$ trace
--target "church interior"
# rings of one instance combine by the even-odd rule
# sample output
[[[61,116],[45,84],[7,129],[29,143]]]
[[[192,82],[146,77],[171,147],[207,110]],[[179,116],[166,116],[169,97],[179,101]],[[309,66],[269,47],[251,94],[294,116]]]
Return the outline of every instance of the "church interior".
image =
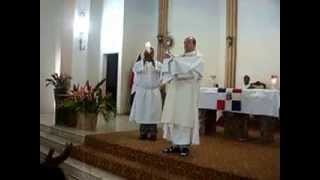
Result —
[[[252,179],[271,180],[280,179],[280,0],[274,0],[102,0],[40,0],[40,164],[50,168],[60,169],[66,179],[90,180],[97,179],[214,179]],[[186,95],[189,91],[179,88],[179,81],[171,80],[166,84],[157,86],[157,93],[148,89],[146,92],[152,92],[152,106],[141,92],[140,83],[134,91],[136,78],[141,77],[137,67],[138,61],[144,68],[148,62],[148,53],[153,55],[154,60],[150,61],[156,71],[159,63],[161,79],[167,59],[174,60],[185,57],[188,40],[202,63],[199,79],[195,80],[197,87],[190,96]],[[199,138],[199,143],[190,143],[187,155],[162,153],[170,144],[165,137],[167,121],[167,112],[178,114],[181,120],[191,118],[195,124],[192,129]],[[152,140],[141,139],[141,132],[149,128],[131,120],[132,117],[154,116],[159,113],[159,124],[153,129],[156,133]],[[154,103],[155,93],[159,99],[159,104]],[[159,105],[158,112],[153,112],[154,107]],[[170,72],[175,66],[168,65]],[[174,106],[169,106],[167,102],[173,102]],[[175,90],[170,89],[175,82]],[[190,111],[182,107],[192,107]]]

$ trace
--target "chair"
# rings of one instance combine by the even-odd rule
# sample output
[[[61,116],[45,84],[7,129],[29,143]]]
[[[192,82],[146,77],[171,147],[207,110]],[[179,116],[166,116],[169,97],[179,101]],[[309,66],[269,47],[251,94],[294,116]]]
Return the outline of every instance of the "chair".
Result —
[[[259,81],[257,81],[255,82],[250,84],[249,89],[266,89],[266,84],[263,83]]]

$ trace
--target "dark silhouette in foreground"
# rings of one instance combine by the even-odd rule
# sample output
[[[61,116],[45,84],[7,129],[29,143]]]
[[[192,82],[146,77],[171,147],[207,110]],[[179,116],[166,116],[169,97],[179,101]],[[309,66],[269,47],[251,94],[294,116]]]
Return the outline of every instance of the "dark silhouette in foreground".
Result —
[[[44,179],[45,180],[50,179],[61,180],[65,180],[66,178],[62,170],[59,166],[61,164],[70,156],[72,145],[73,147],[72,142],[71,144],[67,144],[66,147],[63,152],[59,155],[55,157],[53,157],[54,151],[56,151],[52,148],[51,147],[46,158],[44,162],[40,164],[40,179]]]

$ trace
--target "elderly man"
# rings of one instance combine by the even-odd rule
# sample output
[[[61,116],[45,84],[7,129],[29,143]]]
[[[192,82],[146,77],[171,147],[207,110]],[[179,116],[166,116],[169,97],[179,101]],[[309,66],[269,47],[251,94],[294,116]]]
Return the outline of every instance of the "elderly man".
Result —
[[[163,128],[164,132],[163,137],[168,140],[171,141],[172,145],[161,152],[166,153],[178,153],[182,156],[187,156],[189,153],[189,146],[192,144],[200,144],[199,133],[198,102],[199,92],[199,82],[202,77],[203,69],[203,63],[199,55],[196,50],[196,39],[193,37],[187,37],[184,42],[185,53],[181,56],[175,57],[167,55],[167,57],[164,61],[162,68],[162,83],[168,85],[166,86],[167,94],[164,106],[161,121],[163,124]]]

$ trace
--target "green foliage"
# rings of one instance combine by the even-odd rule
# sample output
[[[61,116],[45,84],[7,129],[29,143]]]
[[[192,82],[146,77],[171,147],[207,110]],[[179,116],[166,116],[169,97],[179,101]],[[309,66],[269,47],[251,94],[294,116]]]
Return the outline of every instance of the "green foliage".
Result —
[[[71,111],[78,112],[97,113],[95,114],[101,113],[106,121],[107,120],[116,112],[116,110],[115,105],[112,100],[112,95],[110,94],[103,95],[102,91],[101,86],[106,80],[107,79],[104,79],[98,83],[93,89],[88,80],[84,86],[76,85],[73,86],[72,95],[71,97],[65,100],[64,101],[64,108],[66,108],[70,110]]]
[[[60,75],[60,76],[56,73],[55,73],[51,75],[51,78],[47,78],[46,81],[46,86],[52,85],[53,86],[57,89],[69,89],[69,86],[71,78],[70,76],[63,74]]]

